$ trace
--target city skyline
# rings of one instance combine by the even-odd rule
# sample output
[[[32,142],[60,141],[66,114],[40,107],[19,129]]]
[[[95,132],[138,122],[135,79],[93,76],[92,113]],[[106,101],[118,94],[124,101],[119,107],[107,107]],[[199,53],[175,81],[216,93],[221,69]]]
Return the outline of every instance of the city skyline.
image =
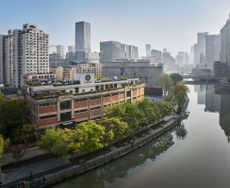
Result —
[[[47,1],[41,0],[38,2],[30,2],[27,0],[21,0],[19,5],[15,0],[0,0],[2,7],[0,14],[0,18],[8,18],[0,20],[0,34],[6,34],[8,29],[13,28],[18,28],[25,23],[30,23],[38,25],[38,27],[48,32],[50,36],[50,44],[61,45],[74,45],[75,22],[84,21],[91,23],[92,43],[92,51],[99,51],[99,47],[100,41],[112,40],[124,43],[131,43],[139,47],[141,56],[145,55],[145,44],[150,43],[153,49],[157,49],[162,50],[165,46],[174,56],[179,51],[189,51],[190,47],[196,40],[196,32],[208,32],[211,34],[218,34],[226,19],[228,17],[230,2],[226,0],[220,2],[216,0],[211,2],[207,0],[197,1],[199,0],[189,1],[178,0],[171,2],[166,0],[162,1],[154,1],[146,0],[141,2],[128,0],[124,2],[120,0],[116,1],[110,1],[100,0],[92,2],[88,1],[78,1],[69,0],[68,2],[61,0],[51,0]],[[11,9],[11,14],[7,11]]]

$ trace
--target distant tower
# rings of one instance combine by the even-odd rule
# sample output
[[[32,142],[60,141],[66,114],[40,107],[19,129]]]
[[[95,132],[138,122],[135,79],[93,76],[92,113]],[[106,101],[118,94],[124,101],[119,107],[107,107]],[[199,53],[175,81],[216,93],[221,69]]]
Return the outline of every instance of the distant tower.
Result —
[[[62,45],[57,45],[57,54],[59,55],[60,59],[64,59],[65,57],[65,53],[64,46]]]
[[[151,55],[151,45],[150,44],[146,44],[146,57],[150,57]]]
[[[90,23],[82,21],[80,22],[76,22],[75,25],[75,51],[82,51],[88,53],[91,51],[91,34]]]

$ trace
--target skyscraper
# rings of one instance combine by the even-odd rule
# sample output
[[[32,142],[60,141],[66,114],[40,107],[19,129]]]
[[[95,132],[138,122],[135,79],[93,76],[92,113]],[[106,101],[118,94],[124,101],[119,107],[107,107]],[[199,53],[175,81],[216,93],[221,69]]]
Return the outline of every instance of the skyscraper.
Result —
[[[56,49],[57,47],[57,54],[59,55],[60,59],[64,59],[65,57],[65,53],[64,46],[62,45],[57,45]]]
[[[186,52],[181,51],[180,53],[179,51],[176,57],[176,61],[177,65],[179,65],[180,67],[184,67],[183,66],[188,64],[189,59],[188,58],[188,53]]]
[[[162,52],[158,50],[154,49],[152,49],[151,52],[151,59],[156,63],[162,63]]]
[[[68,46],[68,53],[73,53],[74,51],[74,46]]]
[[[102,41],[104,42],[100,42],[100,58],[102,63],[110,62],[115,61],[119,59],[137,60],[138,58],[138,47],[137,47],[133,45],[122,44],[121,42],[115,41]]]
[[[146,44],[146,57],[150,57],[151,55],[151,45],[150,44]]]
[[[6,37],[8,36],[4,35],[0,35],[0,84],[6,83],[6,74],[5,76],[6,71],[5,62],[6,64],[5,57],[6,57],[5,54],[5,49],[3,49],[7,46],[5,45]]]
[[[230,65],[230,16],[229,14],[229,18],[226,23],[223,27],[220,32],[220,38],[221,42],[220,53],[220,61],[223,63],[227,63],[229,67]]]
[[[218,35],[207,35],[206,38],[206,61],[212,68],[213,71],[213,66],[215,62],[215,61],[219,61],[220,59],[220,36]]]
[[[75,25],[75,51],[82,51],[87,53],[91,52],[91,34],[90,23],[82,21],[80,22],[76,22]]]
[[[206,32],[202,32],[204,33],[197,33],[197,42],[194,47],[194,60],[195,64],[204,63],[205,63],[206,56],[205,51],[206,53],[205,46],[206,46],[205,37],[206,36],[210,33]]]
[[[49,38],[48,34],[37,28],[37,26],[29,24],[24,24],[22,29],[9,30],[7,36],[1,37],[0,42],[0,50],[1,50],[0,54],[3,54],[0,62],[0,69],[2,69],[3,81],[4,84],[15,86],[20,89],[22,82],[22,76],[28,74],[32,74],[49,73],[49,57],[48,53],[49,49]]]
[[[102,41],[104,42],[100,42],[100,58],[102,63],[114,61],[116,61],[116,59],[122,59],[124,54],[122,52],[122,44],[120,42],[116,41]]]
[[[191,46],[190,50],[189,59],[189,64],[194,64],[194,46],[195,45]]]

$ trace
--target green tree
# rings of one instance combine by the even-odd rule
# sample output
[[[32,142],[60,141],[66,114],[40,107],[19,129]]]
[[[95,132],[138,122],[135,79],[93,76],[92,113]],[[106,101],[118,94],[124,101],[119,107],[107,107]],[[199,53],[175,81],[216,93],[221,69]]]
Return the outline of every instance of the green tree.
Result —
[[[142,102],[138,104],[139,109],[143,112],[146,118],[146,128],[147,126],[147,125],[155,122],[158,120],[158,117],[156,109],[154,107],[154,103],[148,99],[146,97]]]
[[[2,135],[0,135],[0,181],[2,184],[1,175],[1,171],[2,161],[2,157],[4,153],[5,144],[4,139]]]
[[[172,104],[166,101],[162,100],[160,101],[155,103],[158,107],[157,106],[158,110],[158,111],[162,118],[167,115],[170,115],[172,112],[173,108]]]
[[[110,136],[109,140],[113,139],[118,140],[127,135],[128,131],[128,124],[125,122],[116,117],[112,117],[110,118],[106,117],[98,121],[98,123],[105,127],[106,134],[110,135]]]
[[[82,146],[81,151],[84,152],[89,152],[97,150],[104,147],[105,145],[104,140],[105,132],[105,128],[102,126],[98,124],[94,121],[90,121],[92,120],[85,122],[79,124],[76,128],[83,132],[82,137],[82,142],[84,143]]]
[[[57,139],[56,139],[52,148],[52,152],[56,155],[61,156],[65,156],[72,151],[70,146],[71,142],[73,142],[74,131],[70,129],[64,128],[66,129],[62,129],[58,128],[57,130],[56,128],[57,135],[59,135]]]
[[[21,127],[16,128],[13,132],[13,134],[12,132],[14,140],[17,144],[18,143],[28,144],[29,140],[29,138],[33,136],[34,138],[35,136],[35,130],[34,125],[30,124],[26,124]]]
[[[13,134],[16,129],[17,128],[21,127],[25,124],[30,123],[31,121],[30,117],[31,117],[29,109],[27,106],[25,99],[13,99],[9,100],[5,99],[1,94],[0,99],[0,130],[2,134],[5,138],[7,138],[11,137],[11,140],[13,140]]]
[[[170,75],[170,77],[174,84],[176,84],[181,81],[183,80],[183,78],[180,74],[176,73],[174,73]]]
[[[109,108],[107,112],[106,111],[106,116],[109,117],[121,117],[125,115],[125,105],[123,104],[119,104],[121,105],[115,105]]]
[[[2,183],[1,174],[2,161],[2,157],[6,148],[9,146],[10,142],[10,140],[8,139],[4,140],[3,136],[1,134],[0,136],[0,185]]]
[[[60,131],[58,131],[53,128],[48,128],[50,129],[46,129],[44,134],[42,135],[40,139],[39,146],[40,148],[48,151],[51,152],[52,148],[55,146],[55,142],[60,138]]]
[[[181,113],[183,109],[183,107],[187,99],[187,93],[189,90],[187,86],[182,82],[181,82],[177,84],[172,87],[172,91],[174,92],[174,97],[177,103],[178,107],[178,113]]]
[[[170,91],[171,88],[173,84],[172,79],[166,74],[164,74],[160,79],[160,83],[162,87],[163,91],[163,96],[167,96],[167,95]]]
[[[127,123],[128,123],[130,131],[133,131],[139,127],[145,125],[147,123],[146,118],[144,115],[144,113],[139,109],[137,105],[129,102],[127,102],[124,104],[125,108],[125,112],[123,118],[123,120]]]

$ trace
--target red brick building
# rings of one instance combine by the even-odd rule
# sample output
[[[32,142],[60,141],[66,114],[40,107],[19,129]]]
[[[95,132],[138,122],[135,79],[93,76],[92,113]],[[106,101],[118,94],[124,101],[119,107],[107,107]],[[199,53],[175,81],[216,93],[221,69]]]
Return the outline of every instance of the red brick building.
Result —
[[[142,101],[144,97],[144,84],[140,82],[140,80],[136,78],[126,80],[110,82],[101,82],[95,83],[94,81],[90,83],[78,84],[53,85],[37,86],[26,86],[26,98],[28,102],[29,107],[31,110],[33,122],[37,127],[39,129],[50,127],[58,126],[65,127],[70,127],[75,125],[76,123],[92,119],[95,119],[103,117],[105,110],[110,106],[128,101],[135,102]]]

